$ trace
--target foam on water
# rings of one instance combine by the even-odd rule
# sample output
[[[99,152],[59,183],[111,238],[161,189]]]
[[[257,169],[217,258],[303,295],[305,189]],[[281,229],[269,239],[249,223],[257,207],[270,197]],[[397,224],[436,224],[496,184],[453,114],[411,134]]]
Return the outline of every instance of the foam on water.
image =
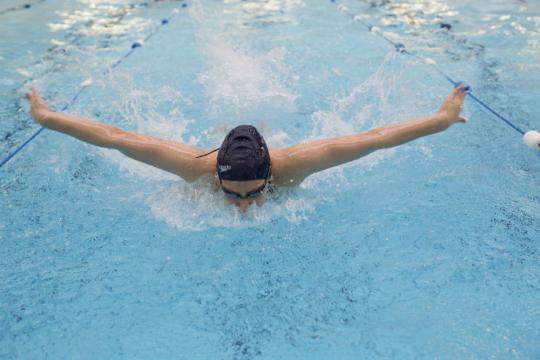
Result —
[[[372,75],[364,81],[356,86],[347,94],[341,97],[335,97],[328,100],[330,109],[314,112],[311,117],[313,125],[310,138],[324,138],[351,135],[393,122],[387,119],[396,119],[397,108],[402,105],[390,102],[395,97],[395,93],[403,90],[399,80],[401,70],[392,63],[396,61],[397,52],[391,51],[385,57]],[[394,153],[396,149],[390,149],[371,154],[355,162],[349,163],[343,167],[362,166],[368,170]]]
[[[290,111],[294,110],[296,94],[292,93],[275,75],[275,69],[283,69],[283,58],[285,54],[282,48],[273,49],[266,53],[258,54],[253,54],[246,45],[227,36],[226,25],[214,14],[209,14],[200,2],[191,7],[190,14],[197,25],[197,32],[206,64],[206,70],[199,74],[198,78],[205,88],[211,111],[223,114],[240,115],[241,113],[256,114],[262,109],[275,107],[284,108]]]
[[[182,229],[204,231],[211,227],[222,227],[231,228],[254,227],[277,219],[284,218],[293,223],[298,223],[303,220],[307,220],[309,216],[316,208],[316,204],[325,199],[314,195],[314,189],[310,189],[309,185],[296,189],[279,189],[277,194],[270,194],[268,201],[261,206],[252,205],[246,213],[242,213],[238,208],[226,203],[224,194],[205,179],[195,183],[189,183],[180,182],[158,185],[153,190],[139,193],[137,198],[146,203],[150,208],[152,215],[172,226]]]

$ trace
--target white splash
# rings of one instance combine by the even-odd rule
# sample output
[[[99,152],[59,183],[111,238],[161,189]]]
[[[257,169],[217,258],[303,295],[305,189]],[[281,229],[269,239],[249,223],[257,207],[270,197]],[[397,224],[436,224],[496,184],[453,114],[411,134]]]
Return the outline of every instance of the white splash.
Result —
[[[255,54],[249,48],[238,41],[227,37],[227,32],[223,30],[224,24],[219,22],[213,22],[200,3],[191,6],[190,14],[198,25],[198,38],[204,47],[203,54],[206,64],[206,68],[199,76],[199,80],[206,90],[209,101],[210,109],[216,112],[230,111],[238,113],[257,110],[269,105],[287,109],[293,111],[295,107],[295,100],[297,96],[293,93],[280,81],[272,70],[275,69],[284,68],[283,61],[285,54],[285,49],[274,49],[266,53]]]
[[[350,123],[342,119],[339,113],[330,111],[318,111],[314,113],[310,116],[314,126],[310,137],[313,138],[323,138],[339,136],[348,135],[355,133],[354,126]]]
[[[149,205],[152,215],[172,226],[187,230],[203,230],[213,227],[239,228],[257,226],[279,218],[295,223],[309,219],[309,214],[315,211],[316,205],[320,200],[309,194],[300,194],[301,190],[280,189],[281,195],[277,198],[270,199],[260,207],[254,204],[249,207],[246,213],[241,213],[239,209],[225,202],[224,194],[207,181],[203,180],[190,184],[179,181],[169,185],[161,186],[151,193],[139,194],[138,198]]]
[[[23,76],[27,77],[31,77],[32,76],[32,72],[26,69],[21,68],[17,68],[16,71],[18,73]]]
[[[284,146],[288,144],[290,144],[290,137],[285,131],[281,130],[278,130],[272,133],[268,134],[266,133],[268,132],[263,131],[263,135],[269,147],[277,147]]]

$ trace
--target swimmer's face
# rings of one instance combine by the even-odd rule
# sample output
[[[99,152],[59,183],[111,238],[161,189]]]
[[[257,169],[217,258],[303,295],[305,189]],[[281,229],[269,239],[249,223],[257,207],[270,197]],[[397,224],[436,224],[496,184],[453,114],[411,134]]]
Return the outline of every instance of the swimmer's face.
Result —
[[[244,196],[259,189],[265,185],[265,180],[259,180],[235,181],[226,180],[222,180],[222,188],[227,191],[236,193]],[[254,198],[242,199],[234,196],[226,195],[226,199],[229,204],[232,204],[240,208],[244,213],[251,204],[256,203],[259,207],[263,204],[266,199],[266,194],[264,191],[262,194]]]

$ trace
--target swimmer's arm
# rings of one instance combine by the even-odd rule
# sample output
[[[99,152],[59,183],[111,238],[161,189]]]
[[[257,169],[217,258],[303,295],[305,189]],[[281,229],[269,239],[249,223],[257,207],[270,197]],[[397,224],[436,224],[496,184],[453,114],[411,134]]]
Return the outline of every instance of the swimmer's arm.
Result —
[[[308,176],[314,173],[358,159],[380,149],[391,148],[408,142],[424,136],[444,131],[456,122],[465,122],[464,118],[459,115],[466,92],[463,87],[456,89],[449,95],[439,111],[433,115],[382,127],[373,129],[366,132],[354,135],[313,141],[282,149],[277,149],[271,154],[275,167],[273,171],[275,183],[282,186],[298,184]]]
[[[188,181],[193,181],[205,174],[216,171],[208,159],[196,159],[195,156],[202,154],[206,151],[186,144],[173,142],[122,130],[113,126],[88,119],[84,119],[71,115],[49,111],[47,105],[34,89],[27,97],[31,102],[31,112],[33,116],[43,127],[66,134],[93,145],[118,150],[129,157],[177,175]]]
[[[215,167],[211,161],[211,157],[198,159],[196,156],[206,153],[207,149],[198,148],[190,145],[156,138],[149,136],[121,130],[113,135],[112,139],[113,143],[113,147],[129,157],[177,175],[189,182],[194,181],[206,174],[210,174],[215,172]]]

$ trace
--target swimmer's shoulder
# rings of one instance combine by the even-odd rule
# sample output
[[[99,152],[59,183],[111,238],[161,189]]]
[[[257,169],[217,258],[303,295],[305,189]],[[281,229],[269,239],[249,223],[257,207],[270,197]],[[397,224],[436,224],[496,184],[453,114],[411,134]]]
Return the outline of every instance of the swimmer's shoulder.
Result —
[[[303,180],[303,178],[299,178],[295,171],[293,162],[291,161],[286,148],[276,148],[274,149],[269,149],[270,156],[272,168],[272,185],[279,187],[291,187],[298,186]]]
[[[198,168],[201,174],[200,178],[212,177],[217,174],[217,152],[198,158],[193,159],[193,166]]]

